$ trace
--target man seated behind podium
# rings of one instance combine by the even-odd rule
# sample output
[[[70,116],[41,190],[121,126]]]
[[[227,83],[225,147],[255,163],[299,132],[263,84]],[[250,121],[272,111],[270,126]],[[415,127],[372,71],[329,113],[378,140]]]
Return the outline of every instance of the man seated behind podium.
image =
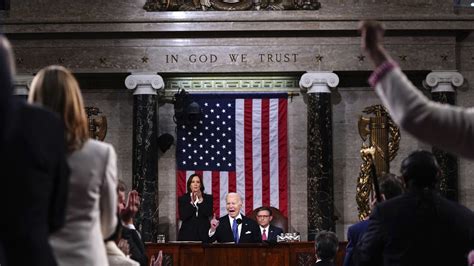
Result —
[[[211,227],[209,231],[209,242],[213,242],[216,241],[222,243],[230,242],[239,243],[259,243],[262,241],[258,224],[251,219],[244,216],[240,212],[242,205],[242,200],[239,194],[235,193],[229,193],[226,197],[226,209],[228,214],[222,217],[217,220],[214,213],[213,219],[211,221]]]
[[[263,207],[258,208],[256,214],[257,222],[259,225],[262,241],[275,242],[277,242],[277,236],[283,233],[283,230],[280,228],[272,225],[269,223],[273,220],[272,212],[271,208],[265,206],[261,206]]]

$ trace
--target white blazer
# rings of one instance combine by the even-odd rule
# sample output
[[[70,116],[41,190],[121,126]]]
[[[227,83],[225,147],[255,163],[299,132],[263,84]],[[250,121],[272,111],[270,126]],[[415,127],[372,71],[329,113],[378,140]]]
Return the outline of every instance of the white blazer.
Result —
[[[113,147],[109,144],[90,139],[86,142],[82,148],[69,155],[68,163],[71,170],[65,226],[50,237],[50,242],[59,265],[94,265],[101,266],[108,265],[104,239],[113,234],[117,224],[117,177],[116,154]]]
[[[437,103],[429,100],[412,84],[399,68],[394,68],[383,77],[377,84],[375,90],[384,105],[388,110],[393,120],[403,129],[417,138],[432,145],[435,145],[447,151],[452,152],[474,160],[474,108],[465,108]]]

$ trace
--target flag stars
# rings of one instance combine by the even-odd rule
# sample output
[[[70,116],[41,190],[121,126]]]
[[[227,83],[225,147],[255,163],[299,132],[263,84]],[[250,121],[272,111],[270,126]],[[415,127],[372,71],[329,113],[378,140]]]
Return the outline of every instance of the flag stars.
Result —
[[[203,133],[201,132],[198,134],[201,136],[203,136]]]
[[[214,157],[211,157],[211,160],[214,161]]]
[[[181,128],[186,129],[186,126],[184,125],[181,126],[183,127]]]
[[[207,114],[203,117],[208,118],[208,115]]]
[[[230,139],[228,139],[228,143],[231,143],[233,141]]]
[[[186,149],[182,149],[182,152],[185,153],[186,153]]]
[[[187,139],[184,137],[183,136],[182,141],[185,141]]]
[[[186,161],[183,161],[182,164],[185,165],[186,165]]]
[[[197,126],[195,126],[192,128],[196,130],[197,128]]]
[[[225,149],[226,147],[226,145],[222,145],[222,148]]]
[[[188,146],[189,147],[193,146],[189,143]]]
[[[219,143],[220,141],[220,139],[216,139],[216,142]]]
[[[217,151],[216,154],[220,155],[220,151]]]
[[[209,134],[213,137],[214,137],[214,133]]]
[[[228,127],[228,131],[231,131],[232,130],[231,127]]]
[[[222,160],[225,161],[226,159],[226,157],[223,157]]]
[[[207,150],[205,150],[205,154],[208,154],[210,152]]]
[[[210,112],[213,113],[214,113],[214,109],[211,109]]]
[[[217,127],[216,130],[219,131],[220,131],[220,127]]]
[[[196,154],[197,154],[197,150],[192,151]]]
[[[214,123],[214,121],[212,121],[209,123],[213,125]]]
[[[205,162],[205,165],[208,166],[210,164],[207,162]]]
[[[222,136],[225,137],[226,135],[226,133],[222,133]]]
[[[222,113],[225,113],[227,111],[224,109],[222,109]]]
[[[228,166],[231,167],[232,165],[233,164],[229,163]]]
[[[228,115],[228,119],[231,119],[231,115]]]
[[[208,106],[208,103],[206,102],[203,104],[206,106]]]
[[[201,160],[203,160],[203,157],[201,156],[198,158]]]
[[[210,140],[207,138],[206,137],[205,142],[208,142]]]
[[[220,119],[220,116],[218,115],[217,114],[216,119]]]
[[[203,148],[203,145],[201,144],[198,146],[201,148]]]
[[[197,162],[192,163],[196,166],[197,164]]]
[[[215,164],[219,167],[220,165],[220,163]]]
[[[216,103],[216,107],[220,107],[220,104],[218,103]]]
[[[191,135],[192,134],[190,130],[188,133],[188,135]]]
[[[209,147],[213,148],[216,146],[212,145]]]
[[[224,121],[222,121],[222,125],[225,125],[227,123]]]
[[[194,138],[193,141],[196,142],[197,142],[197,138]]]
[[[192,159],[192,155],[191,157],[189,154],[188,159]]]
[[[227,106],[230,107],[232,106],[231,103],[228,103]]]

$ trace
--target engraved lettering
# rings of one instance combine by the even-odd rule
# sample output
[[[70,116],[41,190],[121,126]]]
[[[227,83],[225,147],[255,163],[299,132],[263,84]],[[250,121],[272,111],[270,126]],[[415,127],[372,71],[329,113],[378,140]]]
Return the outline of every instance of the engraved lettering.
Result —
[[[189,62],[194,63],[198,62],[201,63],[215,63],[217,60],[217,56],[214,54],[208,54],[210,55],[202,54],[200,55],[192,54],[189,57]]]
[[[245,63],[247,62],[247,54],[229,54],[229,59],[230,57],[231,62],[237,62],[240,56],[240,62]]]
[[[178,63],[178,55],[166,55],[166,63]]]

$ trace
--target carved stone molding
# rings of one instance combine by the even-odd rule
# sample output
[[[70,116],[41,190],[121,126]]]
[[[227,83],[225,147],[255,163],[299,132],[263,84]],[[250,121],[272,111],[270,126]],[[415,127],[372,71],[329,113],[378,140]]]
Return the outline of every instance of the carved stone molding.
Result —
[[[446,71],[433,71],[426,76],[425,83],[426,87],[432,91],[430,92],[454,92],[456,87],[458,87],[462,85],[464,81],[463,75],[455,70],[448,70]]]
[[[322,4],[317,0],[147,0],[143,8],[147,11],[211,11],[254,11],[277,10],[319,10]]]
[[[299,85],[303,92],[305,92],[309,94],[314,93],[330,93],[329,87],[336,87],[339,83],[339,76],[332,72],[325,72],[307,72],[301,77]]]
[[[33,80],[34,76],[32,75],[25,74],[23,75],[17,75],[15,76],[14,87],[14,95],[27,97],[28,95],[32,80]]]
[[[149,73],[142,73],[138,74],[132,74],[128,76],[125,80],[125,85],[127,89],[134,90],[134,95],[144,94],[157,95],[156,90],[164,88],[164,82],[161,76],[155,74]]]

